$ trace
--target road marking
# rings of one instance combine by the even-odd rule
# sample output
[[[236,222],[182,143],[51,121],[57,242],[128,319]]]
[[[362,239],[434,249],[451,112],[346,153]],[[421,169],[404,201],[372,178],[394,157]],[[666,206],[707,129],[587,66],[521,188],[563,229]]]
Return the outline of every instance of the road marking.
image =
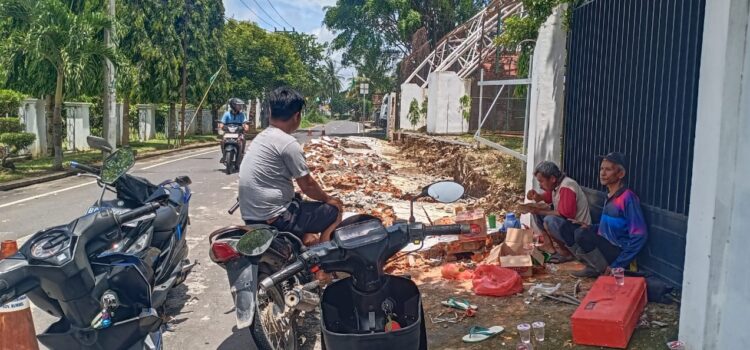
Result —
[[[168,164],[178,161],[187,159],[198,156],[216,152],[216,150],[210,150],[212,151],[208,151],[187,156],[159,163],[146,167],[139,169],[140,170],[149,170],[149,169]]]
[[[80,184],[51,192],[41,194],[19,200],[12,202],[0,205],[0,209],[1,208],[7,207],[22,203],[36,199],[58,194],[59,193],[75,189],[96,183],[96,181],[93,181],[81,184]],[[209,151],[195,154],[159,163],[143,168],[136,170],[137,171],[142,170],[146,170],[178,161],[210,153],[216,150]]]
[[[96,181],[92,181],[86,183],[80,184],[66,188],[34,196],[19,200],[1,205],[0,204],[0,208],[2,208],[22,203],[36,199],[52,195],[74,189],[89,185],[97,183]]]

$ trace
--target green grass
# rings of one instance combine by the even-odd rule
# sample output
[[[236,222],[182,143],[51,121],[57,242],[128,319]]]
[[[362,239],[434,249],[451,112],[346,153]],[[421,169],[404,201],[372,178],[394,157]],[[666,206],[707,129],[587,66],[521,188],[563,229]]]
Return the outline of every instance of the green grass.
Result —
[[[25,161],[20,161],[15,163],[16,169],[15,171],[0,170],[0,183],[12,181],[28,177],[39,176],[51,171],[53,161],[53,157],[44,157]],[[155,151],[174,149],[175,140],[171,140],[169,145],[166,139],[154,139],[144,142],[131,142],[130,147],[134,149],[138,154],[142,154]],[[69,170],[71,161],[76,161],[83,164],[91,164],[101,162],[102,158],[101,151],[91,151],[72,153],[65,153],[63,157],[63,167]],[[202,135],[186,137],[185,144],[188,145],[197,143],[217,140],[216,135]]]

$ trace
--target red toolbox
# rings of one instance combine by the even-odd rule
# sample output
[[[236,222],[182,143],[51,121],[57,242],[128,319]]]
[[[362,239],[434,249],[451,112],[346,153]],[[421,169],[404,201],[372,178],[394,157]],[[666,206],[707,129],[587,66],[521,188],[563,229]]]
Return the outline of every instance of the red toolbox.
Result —
[[[591,345],[625,349],[647,303],[647,295],[645,279],[641,277],[625,277],[625,285],[617,286],[613,276],[603,276],[598,278],[571,318],[571,325],[574,343],[581,345]]]

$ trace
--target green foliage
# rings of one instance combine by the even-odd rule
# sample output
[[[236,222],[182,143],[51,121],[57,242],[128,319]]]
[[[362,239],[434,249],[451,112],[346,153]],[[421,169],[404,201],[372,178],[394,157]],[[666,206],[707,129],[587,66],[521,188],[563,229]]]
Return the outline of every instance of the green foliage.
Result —
[[[468,122],[470,121],[471,111],[471,97],[468,95],[464,95],[460,98],[460,102],[462,114],[463,118]]]
[[[422,108],[420,108],[419,102],[415,99],[413,99],[410,104],[408,113],[407,118],[411,124],[412,128],[415,128],[423,118],[423,113]]]
[[[13,116],[18,113],[18,109],[25,96],[21,93],[11,90],[4,90],[0,89],[0,116]]]
[[[23,129],[19,118],[15,117],[0,117],[0,134],[7,133],[14,133],[21,132]]]
[[[231,20],[226,24],[225,37],[227,44],[227,66],[231,81],[229,92],[230,96],[255,97],[262,97],[265,92],[282,85],[287,85],[299,89],[301,84],[299,78],[305,76],[305,66],[298,54],[291,39],[285,35],[268,33],[253,23]]]
[[[328,122],[328,118],[317,110],[311,110],[305,114],[304,119],[308,121],[309,123],[314,124],[324,124]]]
[[[20,150],[24,149],[32,144],[36,139],[36,135],[32,133],[20,132],[8,132],[0,134],[0,144],[10,147],[10,151],[11,155],[17,155]]]

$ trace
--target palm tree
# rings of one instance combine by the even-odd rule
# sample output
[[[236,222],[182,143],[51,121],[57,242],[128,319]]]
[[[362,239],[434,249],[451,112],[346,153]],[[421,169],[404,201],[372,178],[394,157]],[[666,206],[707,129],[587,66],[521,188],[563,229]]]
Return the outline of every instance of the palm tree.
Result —
[[[332,59],[328,58],[325,61],[322,80],[329,90],[330,94],[328,97],[332,99],[340,92],[342,87],[340,79],[343,77],[340,75],[341,67],[337,66],[335,62]]]
[[[65,1],[61,0],[0,0],[0,12],[11,25],[7,28],[8,39],[6,48],[14,62],[22,62],[21,67],[16,67],[33,72],[47,72],[53,74],[40,74],[33,84],[54,84],[53,137],[54,155],[53,169],[62,169],[62,112],[64,95],[99,84],[102,64],[104,58],[114,59],[114,51],[106,46],[101,39],[101,33],[112,24],[103,11],[100,4],[78,0]]]

